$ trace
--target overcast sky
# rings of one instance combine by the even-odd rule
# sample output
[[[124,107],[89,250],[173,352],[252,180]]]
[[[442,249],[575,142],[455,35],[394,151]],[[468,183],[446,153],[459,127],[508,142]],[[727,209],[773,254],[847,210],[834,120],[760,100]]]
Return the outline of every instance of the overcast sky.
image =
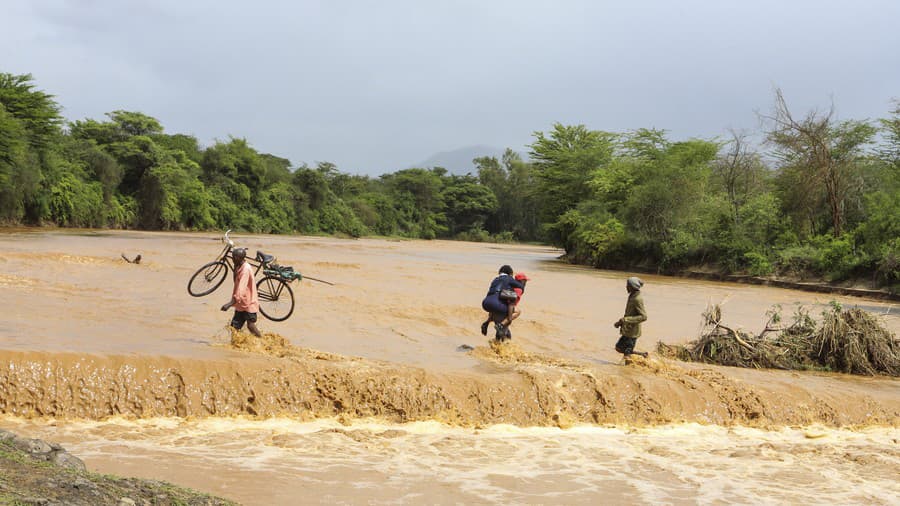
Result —
[[[526,151],[534,131],[548,130],[556,121],[616,132],[647,126],[669,130],[674,139],[723,135],[728,128],[759,129],[756,113],[771,110],[774,86],[781,87],[791,108],[799,112],[833,102],[841,119],[885,118],[892,98],[900,98],[900,0],[823,1],[698,0],[618,1],[408,1],[56,0],[3,0],[0,18],[0,72],[33,73],[38,87],[56,96],[67,119],[102,118],[104,113],[119,109],[140,111],[160,119],[168,133],[192,133],[205,145],[228,136],[245,137],[258,150],[289,158],[294,164],[333,161],[344,172],[378,174],[404,168],[437,152],[478,144]]]

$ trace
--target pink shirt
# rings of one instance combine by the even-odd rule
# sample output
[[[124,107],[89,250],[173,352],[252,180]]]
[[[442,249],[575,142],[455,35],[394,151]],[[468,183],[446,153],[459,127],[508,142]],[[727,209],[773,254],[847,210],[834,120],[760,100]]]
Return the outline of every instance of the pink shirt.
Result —
[[[234,281],[234,287],[232,297],[235,302],[234,307],[235,311],[244,311],[252,313],[258,312],[259,306],[257,289],[255,283],[253,271],[249,263],[245,261],[235,272]]]

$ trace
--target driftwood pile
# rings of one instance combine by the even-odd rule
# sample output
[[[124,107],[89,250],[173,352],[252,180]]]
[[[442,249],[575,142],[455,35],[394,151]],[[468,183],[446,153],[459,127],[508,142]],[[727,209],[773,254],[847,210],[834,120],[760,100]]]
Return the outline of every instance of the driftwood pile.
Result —
[[[768,312],[769,319],[764,329],[757,335],[729,327],[722,323],[722,311],[720,305],[710,305],[703,314],[704,322],[699,338],[684,345],[669,345],[659,342],[656,351],[661,355],[681,360],[742,367],[833,371],[862,375],[881,375],[900,376],[900,343],[876,316],[858,308],[845,309],[833,302],[829,310],[823,311],[821,321],[816,321],[801,307],[789,325],[781,325],[780,308],[776,307]]]

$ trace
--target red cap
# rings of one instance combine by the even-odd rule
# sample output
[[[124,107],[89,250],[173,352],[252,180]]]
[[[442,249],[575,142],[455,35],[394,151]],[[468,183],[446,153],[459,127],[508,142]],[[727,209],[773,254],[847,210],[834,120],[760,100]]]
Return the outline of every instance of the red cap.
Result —
[[[515,274],[514,279],[519,280],[526,280],[526,281],[530,279],[525,273],[521,272]]]

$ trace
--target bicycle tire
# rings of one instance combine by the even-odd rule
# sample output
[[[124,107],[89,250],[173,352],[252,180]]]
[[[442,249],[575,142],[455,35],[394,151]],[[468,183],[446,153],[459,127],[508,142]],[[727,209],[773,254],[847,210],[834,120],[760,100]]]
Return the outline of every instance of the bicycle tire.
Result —
[[[191,296],[198,297],[204,296],[209,294],[216,290],[224,281],[229,270],[228,264],[220,260],[208,263],[201,267],[193,274],[188,283],[188,291]]]
[[[293,293],[288,283],[281,279],[276,277],[266,276],[257,283],[257,289],[259,301],[259,309],[263,316],[272,321],[278,322],[283,321],[290,317],[294,309],[295,302]]]

